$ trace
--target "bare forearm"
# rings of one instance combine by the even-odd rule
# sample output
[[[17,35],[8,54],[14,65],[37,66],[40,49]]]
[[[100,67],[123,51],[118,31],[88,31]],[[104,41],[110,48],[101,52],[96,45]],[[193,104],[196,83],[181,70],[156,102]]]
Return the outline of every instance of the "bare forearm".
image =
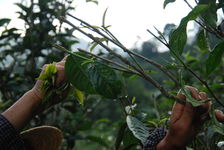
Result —
[[[5,118],[9,120],[14,127],[18,130],[19,130],[25,126],[25,125],[31,118],[34,114],[41,102],[41,100],[34,94],[36,93],[31,90],[27,92],[19,99],[19,100],[4,112],[2,114]]]

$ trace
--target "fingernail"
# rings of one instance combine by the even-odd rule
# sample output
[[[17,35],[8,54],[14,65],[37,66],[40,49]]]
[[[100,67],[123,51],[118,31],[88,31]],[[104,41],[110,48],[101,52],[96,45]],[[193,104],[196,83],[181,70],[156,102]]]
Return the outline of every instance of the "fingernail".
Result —
[[[220,110],[216,109],[215,112],[217,112],[222,114],[224,113]]]

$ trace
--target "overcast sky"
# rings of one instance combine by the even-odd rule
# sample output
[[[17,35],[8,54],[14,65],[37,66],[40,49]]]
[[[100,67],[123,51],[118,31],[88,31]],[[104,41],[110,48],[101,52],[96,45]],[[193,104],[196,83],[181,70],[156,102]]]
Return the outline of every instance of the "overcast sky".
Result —
[[[155,26],[162,31],[164,27],[167,23],[172,23],[179,24],[181,18],[187,15],[190,10],[187,6],[183,1],[178,1],[173,4],[168,5],[164,11],[163,4],[164,0],[99,0],[99,6],[94,3],[85,3],[85,0],[74,0],[74,6],[76,7],[74,15],[94,25],[102,25],[102,17],[105,10],[108,6],[108,10],[106,20],[106,24],[113,26],[109,29],[128,47],[132,47],[137,40],[140,43],[147,40],[152,37],[146,32],[146,29],[153,29],[153,26]],[[16,12],[17,8],[13,3],[20,1],[21,0],[0,0],[0,17],[8,17],[13,19],[10,25],[22,28],[24,23],[17,19],[18,14],[17,16]],[[191,2],[194,4],[194,0],[188,0]]]

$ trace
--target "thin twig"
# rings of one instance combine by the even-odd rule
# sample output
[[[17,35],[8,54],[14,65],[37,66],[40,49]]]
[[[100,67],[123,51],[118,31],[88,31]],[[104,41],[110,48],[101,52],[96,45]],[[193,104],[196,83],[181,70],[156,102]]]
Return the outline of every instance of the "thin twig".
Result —
[[[112,39],[98,30],[98,29],[86,22],[81,19],[78,18],[74,16],[69,13],[67,14],[74,19],[75,19],[86,25],[92,29],[92,31],[96,32],[97,33],[102,36],[108,40],[121,48],[124,47],[118,39],[110,32],[109,31],[110,37],[111,35],[113,39]],[[139,70],[140,68],[143,72],[144,70],[141,66],[137,61],[129,52],[125,51],[126,47],[124,50],[123,48],[124,52],[127,52],[130,57],[135,63],[139,68]],[[106,29],[108,33],[108,31],[110,30]],[[115,41],[113,40],[114,38],[115,40]]]
[[[77,27],[69,21],[67,20],[63,17],[62,16],[62,21],[68,24],[83,34],[91,39],[95,42],[102,46],[106,50],[111,54],[118,58],[123,62],[131,67],[136,71],[140,73],[138,74],[141,74],[142,79],[143,78],[152,84],[158,89],[159,89],[162,94],[168,98],[174,99],[175,100],[181,103],[185,103],[185,101],[181,100],[174,96],[168,93],[163,86],[162,86],[155,80],[150,76],[140,69],[138,68],[134,65],[128,60],[120,55],[116,53],[104,44],[99,40],[92,35],[85,32]]]
[[[184,0],[187,5],[192,9],[193,9],[193,8],[187,0]]]
[[[218,29],[208,26],[204,25],[202,22],[195,20],[194,21],[199,24],[202,28],[211,33],[215,35],[219,38],[223,40],[224,40],[224,36],[223,38],[224,35],[222,34],[223,33],[218,30]],[[189,8],[193,9],[193,8],[187,0],[184,0],[184,1],[188,6]],[[202,17],[198,17],[201,18],[199,19],[203,21],[203,18]]]
[[[110,35],[110,36],[114,37],[113,38],[113,39],[112,39],[101,32],[96,28],[93,26],[92,26],[88,23],[68,13],[69,16],[77,20],[91,28],[92,30],[102,36],[107,39],[114,44],[122,49],[123,49],[124,52],[128,53],[128,54],[133,60],[141,70],[143,73],[144,71],[144,70],[134,57],[131,55],[133,55],[140,58],[149,63],[153,65],[159,69],[172,80],[174,81],[176,85],[179,85],[177,80],[173,76],[171,72],[161,65],[152,60],[145,57],[129,50],[124,46],[121,43],[109,30],[105,28]],[[71,22],[70,25],[72,24]],[[115,41],[113,40],[114,39],[115,39]]]
[[[201,79],[201,77],[200,77],[184,63],[182,59],[177,55],[175,51],[174,52],[168,43],[167,44],[160,39],[154,34],[149,30],[146,31],[149,31],[150,34],[154,36],[157,40],[161,41],[161,43],[165,45],[177,59],[183,66],[186,70],[187,70],[197,79],[205,86],[216,102],[223,107],[224,107],[224,103],[223,105],[222,103],[216,96],[210,88],[205,80]]]
[[[122,68],[122,71],[125,72],[133,74],[140,75],[139,73],[128,68],[123,65],[112,61],[103,57],[101,57],[97,55],[87,51],[80,48],[78,48],[79,51],[87,54],[95,57],[100,59],[104,61],[112,64],[121,68]]]

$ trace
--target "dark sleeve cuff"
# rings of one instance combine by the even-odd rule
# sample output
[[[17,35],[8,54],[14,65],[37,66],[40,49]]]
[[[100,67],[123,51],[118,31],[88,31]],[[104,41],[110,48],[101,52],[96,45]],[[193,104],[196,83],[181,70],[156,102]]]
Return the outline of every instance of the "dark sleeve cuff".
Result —
[[[19,134],[14,127],[4,116],[0,115],[0,149],[5,150],[25,150],[24,145],[24,143],[22,139],[21,139]]]
[[[156,145],[164,138],[166,134],[166,130],[164,129],[158,128],[156,129],[152,132],[151,133],[149,137],[147,139],[146,144],[145,144],[143,149],[146,150],[156,150]]]
[[[145,146],[144,145],[143,150],[156,150],[156,147],[159,142],[164,138],[166,134],[166,130],[161,128],[157,128],[152,132],[151,133],[147,139]],[[179,149],[175,149],[178,150],[186,150],[186,148],[177,148]]]

